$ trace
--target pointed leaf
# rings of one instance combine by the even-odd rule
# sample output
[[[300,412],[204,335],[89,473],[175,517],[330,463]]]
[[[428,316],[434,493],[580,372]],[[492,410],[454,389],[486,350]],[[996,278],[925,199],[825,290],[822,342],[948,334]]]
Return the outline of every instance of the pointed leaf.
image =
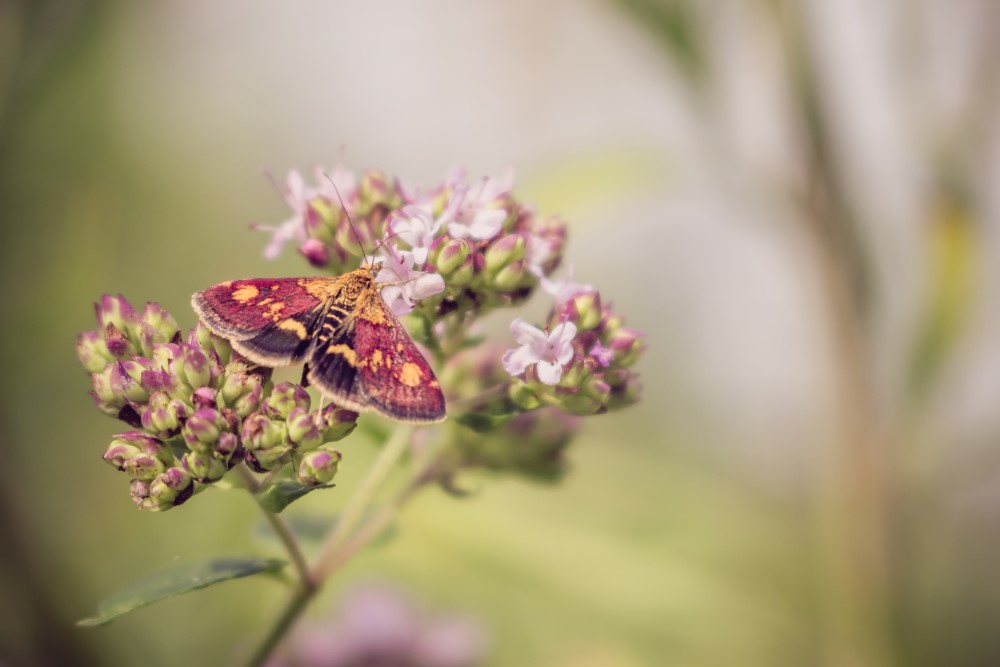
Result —
[[[315,490],[334,488],[334,484],[315,485],[303,486],[294,481],[276,481],[258,496],[258,503],[266,510],[273,513],[279,513],[294,501]]]
[[[287,564],[284,560],[252,558],[241,558],[221,558],[186,565],[155,574],[105,599],[99,604],[96,616],[79,621],[78,625],[88,627],[102,625],[126,613],[161,600],[232,579],[240,578],[262,573],[275,574]]]

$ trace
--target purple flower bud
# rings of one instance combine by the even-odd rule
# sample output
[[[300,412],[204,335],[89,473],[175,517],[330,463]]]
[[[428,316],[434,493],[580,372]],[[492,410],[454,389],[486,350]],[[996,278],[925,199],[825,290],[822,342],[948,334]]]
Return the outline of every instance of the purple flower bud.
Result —
[[[169,395],[161,391],[150,395],[149,406],[142,414],[142,425],[146,430],[154,433],[161,437],[171,437],[179,431],[181,420],[188,415],[187,406],[183,402],[176,399],[170,399]]]
[[[476,258],[481,258],[481,255],[470,255],[457,267],[451,275],[447,277],[447,285],[454,287],[462,287],[469,284],[475,275],[476,269],[475,270]]]
[[[525,254],[525,245],[524,238],[518,234],[510,234],[502,237],[490,244],[485,253],[485,266],[488,275],[495,276],[505,267],[514,262],[523,259]]]
[[[150,480],[133,479],[130,484],[130,495],[134,503],[141,508],[145,508],[149,501],[149,492]]]
[[[239,452],[242,444],[239,437],[235,433],[229,432],[224,432],[220,434],[214,450],[216,456],[226,463],[230,462],[234,455]]]
[[[172,392],[177,386],[176,380],[169,372],[161,370],[145,370],[140,375],[139,382],[143,389],[150,393],[157,391]]]
[[[171,370],[176,377],[184,384],[194,389],[209,385],[211,379],[211,365],[208,357],[202,349],[196,345],[186,343],[182,348],[181,355],[174,359]]]
[[[589,353],[590,357],[594,359],[598,366],[605,368],[609,366],[615,358],[614,351],[609,348],[605,347],[598,341],[594,343]]]
[[[297,478],[301,483],[311,485],[327,484],[333,480],[338,470],[342,456],[339,451],[325,447],[304,454],[297,469]]]
[[[615,366],[622,368],[631,366],[636,362],[643,348],[642,338],[643,334],[628,327],[620,326],[610,336],[607,342],[608,347],[614,352]]]
[[[275,385],[270,395],[263,403],[263,411],[267,416],[286,419],[295,407],[301,407],[307,410],[310,406],[310,397],[304,388],[297,384],[286,382]]]
[[[204,451],[213,447],[219,437],[221,430],[227,425],[225,420],[219,412],[212,408],[202,408],[194,413],[185,423],[182,429],[182,434],[188,447],[194,450]]]
[[[138,316],[135,310],[127,300],[120,294],[116,297],[106,294],[101,297],[101,301],[95,304],[95,312],[100,332],[106,330],[108,324],[113,324],[120,331],[125,331],[136,324],[138,320]]]
[[[227,372],[220,389],[220,393],[223,404],[232,407],[241,418],[246,416],[259,409],[263,393],[263,385],[264,379],[260,374],[237,371],[235,372]]]
[[[129,351],[129,342],[124,332],[118,328],[112,323],[108,323],[105,329],[104,338],[106,346],[110,354],[119,359],[124,358]]]
[[[586,331],[594,329],[601,323],[602,313],[600,294],[595,290],[590,290],[578,294],[569,299],[551,318],[559,321],[568,320],[574,322],[580,331]]]
[[[324,441],[317,421],[322,419],[321,415],[310,413],[303,407],[294,407],[287,417],[287,431],[289,440],[294,444],[299,451],[306,451],[317,448]]]
[[[196,409],[205,408],[216,408],[216,391],[210,387],[201,387],[192,394],[192,401]]]
[[[140,507],[154,511],[163,511],[183,503],[194,493],[194,483],[190,474],[181,467],[172,467],[155,477],[149,485],[149,496]]]
[[[471,248],[468,241],[464,239],[455,239],[442,246],[434,262],[439,272],[448,282],[451,275],[461,267],[471,252]]]
[[[308,238],[299,245],[298,251],[311,265],[317,268],[324,268],[328,266],[330,262],[330,248],[326,244],[319,240],[314,238]]]
[[[108,349],[103,337],[97,331],[89,331],[79,334],[77,341],[77,354],[81,363],[88,372],[95,373],[103,371],[106,365],[115,359]]]

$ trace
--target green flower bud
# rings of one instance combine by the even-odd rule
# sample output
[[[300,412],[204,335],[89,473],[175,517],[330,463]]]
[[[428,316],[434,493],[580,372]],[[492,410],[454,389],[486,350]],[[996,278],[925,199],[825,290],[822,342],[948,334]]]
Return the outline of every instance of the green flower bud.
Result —
[[[528,384],[520,380],[515,378],[511,382],[508,392],[510,399],[517,405],[525,410],[532,410],[541,406],[541,401],[534,388]]]
[[[297,478],[302,484],[313,485],[327,484],[333,480],[338,470],[342,456],[340,452],[334,449],[325,446],[321,448],[303,455],[297,469]]]
[[[77,354],[81,363],[88,372],[95,373],[103,371],[106,366],[114,360],[114,356],[110,352],[103,337],[97,331],[88,331],[79,335],[77,341]]]
[[[246,447],[251,451],[266,450],[284,445],[288,441],[284,422],[273,421],[261,413],[253,413],[243,421],[242,438]]]
[[[518,287],[523,283],[525,276],[525,263],[523,259],[510,263],[497,273],[493,281],[496,288],[502,291],[510,291]]]
[[[310,413],[304,408],[298,407],[292,409],[286,421],[288,437],[300,452],[314,449],[323,443],[323,434],[320,429],[321,415]]]
[[[126,472],[129,476],[138,479],[151,479],[162,472],[174,462],[174,457],[169,447],[159,439],[150,436],[140,431],[131,431],[114,436],[104,455],[105,461],[119,470]]]
[[[117,414],[118,410],[126,404],[126,400],[120,388],[116,388],[112,381],[112,377],[116,372],[116,365],[108,365],[104,370],[91,376],[94,396],[102,410],[112,415]]]
[[[442,246],[436,257],[434,262],[439,272],[445,279],[446,283],[451,282],[449,279],[451,275],[458,270],[469,256],[471,249],[469,243],[463,239],[455,239]]]
[[[446,278],[446,284],[452,287],[463,287],[469,284],[473,279],[475,275],[475,262],[472,255],[466,257],[464,261],[455,269],[451,275]]]
[[[283,419],[287,419],[292,410],[298,406],[308,410],[310,406],[310,397],[304,388],[299,385],[287,382],[283,382],[275,386],[270,395],[263,403],[263,413],[269,417],[275,417]]]
[[[621,326],[617,328],[607,338],[607,347],[614,353],[613,364],[614,368],[625,368],[634,364],[643,350],[643,344],[641,340],[642,334],[630,328]]]
[[[186,444],[190,449],[198,451],[208,451],[213,448],[223,429],[227,428],[228,424],[220,412],[212,408],[203,408],[194,413],[185,423],[182,429],[182,434]]]
[[[203,483],[210,483],[221,479],[227,471],[225,463],[214,456],[210,453],[193,451],[186,453],[182,459],[182,467],[197,481]]]
[[[110,377],[112,391],[133,403],[142,404],[148,401],[149,395],[141,384],[142,372],[149,369],[136,361],[118,361],[111,367],[113,371]]]
[[[184,503],[194,492],[194,480],[188,472],[178,467],[173,467],[165,471],[152,480],[149,486],[149,495],[139,507],[156,511],[163,511]]]
[[[326,429],[323,435],[324,442],[331,442],[338,441],[348,436],[355,430],[357,423],[358,413],[354,411],[341,408],[333,404],[324,407],[322,421],[326,424]]]
[[[240,417],[244,418],[259,408],[263,394],[263,386],[264,378],[259,374],[239,371],[227,373],[220,389],[223,404],[233,408]]]
[[[485,251],[485,263],[487,274],[494,277],[505,267],[512,263],[524,258],[525,252],[525,245],[523,237],[517,233],[502,237],[491,244]]]
[[[601,323],[602,311],[600,297],[598,291],[587,291],[573,297],[565,307],[571,308],[571,318],[576,324],[579,331],[584,331],[593,329]]]

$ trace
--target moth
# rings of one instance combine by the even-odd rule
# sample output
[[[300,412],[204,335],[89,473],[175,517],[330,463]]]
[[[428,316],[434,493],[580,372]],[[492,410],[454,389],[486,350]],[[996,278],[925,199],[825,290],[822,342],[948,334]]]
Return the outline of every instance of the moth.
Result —
[[[306,362],[304,377],[324,395],[343,407],[358,411],[371,410],[399,421],[414,423],[440,423],[446,416],[445,401],[441,387],[427,361],[381,296],[381,287],[375,280],[379,266],[367,261],[361,268],[339,276],[240,280],[224,282],[192,295],[192,307],[211,332],[230,341],[234,350],[253,362],[270,368]]]

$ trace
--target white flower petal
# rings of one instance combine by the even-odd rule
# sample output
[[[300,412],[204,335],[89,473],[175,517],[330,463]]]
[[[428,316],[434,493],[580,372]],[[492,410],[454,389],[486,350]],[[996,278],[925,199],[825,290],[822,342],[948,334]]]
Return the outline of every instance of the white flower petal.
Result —
[[[445,290],[445,284],[441,275],[434,273],[426,273],[413,280],[405,285],[408,297],[415,300],[419,300],[441,292]]]
[[[429,249],[421,245],[410,244],[414,246],[413,249],[413,254],[415,263],[421,265],[426,261],[428,254]]]
[[[516,349],[512,349],[505,352],[502,358],[502,364],[505,370],[512,375],[519,375],[525,371],[529,365],[538,362],[529,348],[524,345]]]
[[[479,240],[487,240],[493,238],[500,230],[503,222],[507,216],[505,209],[483,209],[477,212],[472,222],[469,226],[469,233],[475,238]]]
[[[519,344],[528,346],[538,354],[541,359],[540,353],[544,348],[547,342],[545,334],[539,329],[529,324],[520,318],[516,318],[510,325],[510,330],[514,338]]]
[[[561,348],[566,345],[572,342],[576,336],[577,328],[575,324],[567,321],[560,324],[553,328],[548,337],[548,342],[557,348]]]
[[[557,385],[561,378],[563,368],[561,364],[555,362],[541,361],[536,364],[536,370],[539,380],[545,384],[552,385]]]

